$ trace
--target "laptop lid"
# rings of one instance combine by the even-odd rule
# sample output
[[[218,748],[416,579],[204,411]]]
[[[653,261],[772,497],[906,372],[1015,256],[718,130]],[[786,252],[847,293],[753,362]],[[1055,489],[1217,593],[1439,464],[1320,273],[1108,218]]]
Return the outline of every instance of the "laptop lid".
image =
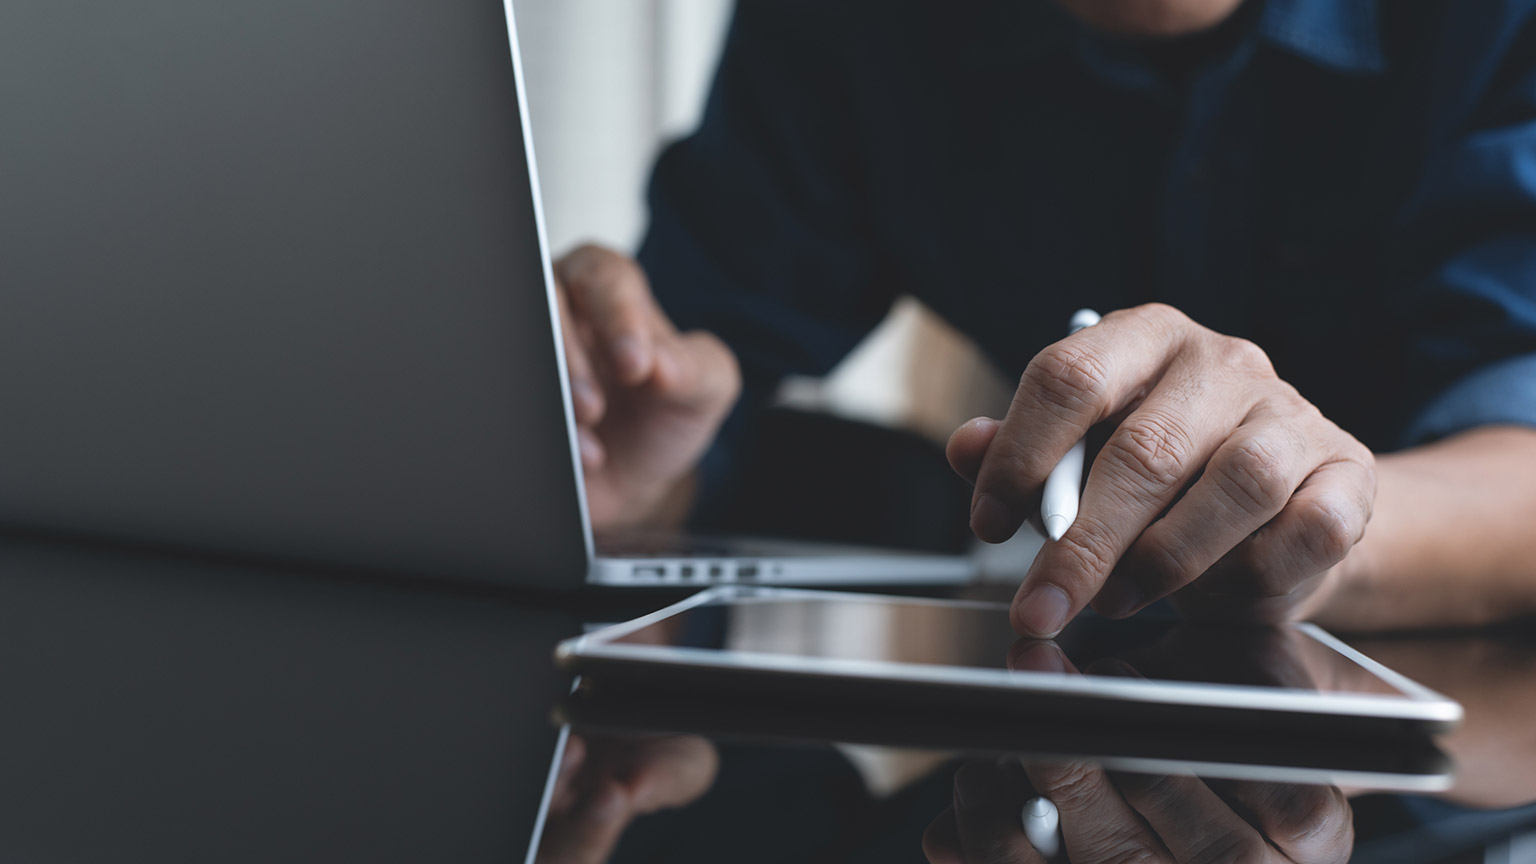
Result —
[[[264,0],[258,3],[207,3],[194,0],[30,0],[0,5],[0,453],[0,524],[373,569],[551,586],[580,583],[590,552],[541,220],[509,0]]]

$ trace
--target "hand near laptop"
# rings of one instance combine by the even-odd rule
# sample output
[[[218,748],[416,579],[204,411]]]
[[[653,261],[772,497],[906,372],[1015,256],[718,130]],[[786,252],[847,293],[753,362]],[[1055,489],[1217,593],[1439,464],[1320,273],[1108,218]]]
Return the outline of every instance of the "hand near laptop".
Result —
[[[1113,313],[1041,351],[1028,365],[1005,419],[977,418],[958,428],[948,443],[949,460],[975,486],[971,519],[976,536],[991,543],[1007,540],[1039,505],[1043,480],[1065,453],[1098,423],[1113,430],[1090,468],[1077,517],[1059,541],[1048,542],[1024,579],[1011,609],[1018,632],[1050,637],[1090,602],[1099,613],[1121,618],[1170,593],[1189,611],[1275,620],[1305,616],[1322,602],[1329,574],[1360,539],[1372,514],[1376,491],[1375,458],[1365,446],[1334,424],[1278,377],[1261,348],[1204,328],[1169,306],[1151,304]]]
[[[705,332],[680,333],[659,307],[638,264],[617,252],[590,245],[575,249],[554,264],[561,318],[589,510],[595,528],[680,524],[691,501],[693,470],[740,392],[740,374],[733,354],[717,337]]]

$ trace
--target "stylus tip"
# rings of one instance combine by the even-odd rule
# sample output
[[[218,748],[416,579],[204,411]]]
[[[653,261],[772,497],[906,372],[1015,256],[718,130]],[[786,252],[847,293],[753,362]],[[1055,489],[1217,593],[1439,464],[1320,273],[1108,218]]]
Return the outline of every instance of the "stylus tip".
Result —
[[[1068,528],[1070,524],[1069,520],[1064,516],[1060,514],[1052,514],[1044,519],[1046,532],[1049,537],[1052,541],[1060,540]]]
[[[1022,811],[1025,815],[1038,818],[1048,818],[1054,814],[1055,808],[1052,801],[1044,797],[1037,796],[1027,801]]]

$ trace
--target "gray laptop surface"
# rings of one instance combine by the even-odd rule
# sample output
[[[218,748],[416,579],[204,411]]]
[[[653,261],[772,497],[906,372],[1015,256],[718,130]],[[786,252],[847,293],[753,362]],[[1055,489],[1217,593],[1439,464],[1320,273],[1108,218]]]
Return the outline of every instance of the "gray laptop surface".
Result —
[[[382,570],[554,587],[581,583],[767,577],[775,581],[949,581],[969,575],[963,559],[898,556],[863,560],[856,550],[836,550],[786,574],[782,547],[741,560],[722,553],[696,573],[641,553],[611,567],[594,557],[575,455],[509,3],[484,0],[294,0],[212,4],[190,0],[28,0],[0,5],[0,524]]]

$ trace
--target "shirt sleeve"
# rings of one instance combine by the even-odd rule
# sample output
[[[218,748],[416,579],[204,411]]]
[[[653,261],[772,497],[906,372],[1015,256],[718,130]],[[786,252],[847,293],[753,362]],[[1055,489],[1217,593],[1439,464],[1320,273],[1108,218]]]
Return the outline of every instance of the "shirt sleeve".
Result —
[[[894,298],[889,281],[879,278],[859,174],[858,107],[851,96],[856,58],[847,4],[788,0],[743,0],[738,5],[699,129],[661,154],[649,187],[650,224],[638,255],[662,307],[681,329],[706,329],[721,337],[735,352],[743,370],[744,395],[703,464],[700,513],[716,496],[757,414],[786,374],[825,374],[885,316]]]
[[[1406,302],[1408,355],[1405,369],[1417,397],[1401,438],[1405,447],[1425,443],[1485,424],[1515,424],[1536,427],[1536,38],[1529,23],[1500,50],[1478,51],[1483,63],[1460,64],[1470,75],[1450,81],[1441,91],[1478,89],[1480,96],[1459,102],[1470,107],[1465,120],[1443,126],[1457,131],[1442,143],[1417,194],[1407,243],[1422,264],[1418,290]]]

